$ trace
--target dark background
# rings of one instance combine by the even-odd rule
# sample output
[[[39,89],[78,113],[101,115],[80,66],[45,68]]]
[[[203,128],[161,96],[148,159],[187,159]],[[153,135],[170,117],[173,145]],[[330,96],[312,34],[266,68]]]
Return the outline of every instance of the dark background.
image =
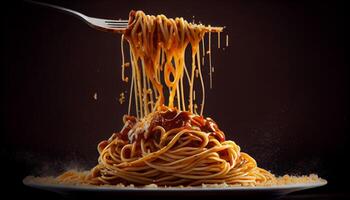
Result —
[[[141,9],[150,14],[164,13],[169,17],[181,16],[191,21],[193,16],[205,24],[226,26],[225,33],[229,34],[230,46],[224,50],[213,49],[213,61],[215,68],[213,90],[207,90],[206,106],[204,115],[212,117],[229,138],[235,140],[244,151],[252,155],[261,167],[266,168],[279,175],[316,173],[329,181],[328,186],[300,194],[343,194],[349,178],[347,164],[348,124],[349,120],[348,105],[348,71],[345,54],[345,5],[339,1],[310,1],[304,2],[280,1],[162,1],[46,1],[76,10],[94,17],[127,19],[130,9]],[[3,28],[2,79],[2,104],[4,128],[1,138],[1,165],[6,185],[13,189],[31,194],[20,182],[26,175],[35,174],[54,175],[65,168],[76,167],[91,168],[97,161],[96,145],[99,141],[107,138],[122,127],[122,116],[127,110],[127,104],[120,105],[118,101],[119,94],[128,88],[120,79],[121,70],[120,35],[96,31],[76,18],[51,9],[17,1],[3,8],[2,15]],[[97,101],[92,97],[96,91],[98,96]],[[217,46],[215,36],[212,45]]]

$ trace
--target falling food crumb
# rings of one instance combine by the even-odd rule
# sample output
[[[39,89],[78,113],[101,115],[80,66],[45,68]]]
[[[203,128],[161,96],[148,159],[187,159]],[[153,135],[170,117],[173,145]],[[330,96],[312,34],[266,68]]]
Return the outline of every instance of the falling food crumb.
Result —
[[[95,92],[93,96],[94,100],[97,100],[97,93]]]
[[[119,96],[119,103],[122,104],[125,102],[125,96],[123,91]]]

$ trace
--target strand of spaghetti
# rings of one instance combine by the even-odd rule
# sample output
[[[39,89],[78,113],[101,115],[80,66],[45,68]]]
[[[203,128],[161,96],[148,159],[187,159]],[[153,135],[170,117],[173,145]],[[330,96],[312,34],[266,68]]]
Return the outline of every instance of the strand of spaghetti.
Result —
[[[137,118],[141,117],[140,116],[139,113],[138,96],[137,86],[136,82],[137,84],[136,75],[136,71],[134,61],[134,54],[133,56],[131,45],[130,47],[130,60],[132,68],[132,76],[134,84],[134,89],[135,105],[135,109]]]
[[[205,34],[202,38],[202,43],[201,41],[202,45],[202,63],[204,67],[205,59]]]
[[[179,85],[181,83],[178,82],[176,87],[179,89],[176,90],[177,94],[176,92],[177,100],[177,109],[178,107],[180,111],[181,109],[181,99]]]
[[[179,110],[183,110],[181,108],[181,103],[180,99],[181,101],[180,90],[180,84],[179,82],[182,77],[182,74],[181,74],[178,79],[176,83],[176,90],[177,102],[177,106]],[[181,58],[179,58],[178,61],[177,65],[178,64],[179,65],[183,64],[181,62]]]
[[[131,110],[132,98],[132,94],[134,82],[134,80],[132,77],[131,82],[131,83],[129,91],[129,95],[128,110],[128,115],[130,115]]]
[[[142,68],[142,78],[143,82],[142,87],[143,85],[142,89],[143,97],[144,116],[148,114],[149,113],[148,106],[148,97],[147,92],[148,90],[146,80],[147,78],[145,72],[145,65],[143,57],[141,60],[142,64],[141,66]]]
[[[210,89],[212,89],[212,67],[211,52],[211,32],[209,32],[208,35],[209,39],[208,37],[209,42],[208,40],[208,45],[209,61],[209,70],[210,82],[209,86],[210,84]]]
[[[184,88],[183,78],[181,78],[180,81],[181,98],[182,108],[180,108],[180,110],[185,111],[186,111],[185,99]],[[187,68],[185,67],[184,67],[185,69]]]
[[[202,99],[201,106],[200,115],[203,115],[205,103],[205,88],[201,70],[200,55],[201,54],[197,53],[197,62],[199,74],[200,82],[201,82],[202,94]]]
[[[182,79],[182,74],[183,68],[182,70],[183,65],[181,63],[181,59],[177,59],[175,58],[180,56],[174,56],[175,68],[175,74],[173,82],[171,82],[171,92],[169,96],[169,106],[172,107],[173,101],[175,94],[175,93],[177,89],[178,83],[180,79],[181,77]]]
[[[189,85],[191,82],[191,78],[190,77],[186,66],[184,62],[184,69],[187,79]]]
[[[136,73],[136,82],[138,94],[137,93],[140,107],[139,112],[140,110],[140,118],[143,118],[144,116],[144,110],[143,105],[144,107],[142,95],[143,94],[142,89],[142,85],[141,81],[142,81],[140,69],[138,64],[138,55],[135,56],[133,56],[134,61],[134,65],[135,65],[134,69]],[[137,58],[135,58],[136,56]]]
[[[192,114],[193,112],[193,96],[194,80],[194,76],[196,67],[195,60],[195,55],[198,50],[197,47],[192,47],[192,66],[190,83],[189,96],[189,110]]]
[[[125,63],[124,48],[124,34],[122,34],[121,39],[121,48],[122,64],[122,81],[123,81],[127,80],[125,78]]]
[[[147,95],[149,96],[150,106],[151,106],[150,111],[151,112],[153,111],[154,105],[153,93],[152,88],[150,82],[150,81],[146,76],[147,82]]]

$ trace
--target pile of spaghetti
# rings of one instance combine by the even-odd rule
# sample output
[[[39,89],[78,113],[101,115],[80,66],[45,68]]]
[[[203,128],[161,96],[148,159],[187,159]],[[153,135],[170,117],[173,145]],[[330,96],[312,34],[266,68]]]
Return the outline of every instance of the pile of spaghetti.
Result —
[[[245,153],[240,152],[240,147],[232,141],[226,140],[224,134],[212,119],[207,118],[184,111],[180,111],[166,107],[162,107],[157,111],[150,114],[140,120],[131,116],[125,116],[124,121],[125,125],[119,133],[114,134],[106,141],[99,142],[98,149],[100,154],[99,163],[90,173],[85,176],[80,177],[73,172],[69,172],[60,176],[59,179],[63,181],[75,181],[80,178],[84,178],[79,181],[95,184],[110,184],[115,185],[121,183],[126,184],[145,185],[153,183],[157,185],[167,186],[178,185],[200,185],[204,183],[221,183],[247,185],[254,185],[274,179],[274,176],[265,170],[258,168],[255,160]]]
[[[205,93],[202,72],[204,64],[204,56],[208,53],[210,81],[211,86],[211,76],[212,70],[210,53],[211,49],[211,32],[221,33],[223,27],[213,27],[190,23],[181,18],[170,19],[163,15],[153,16],[145,15],[142,11],[130,12],[129,26],[121,38],[128,41],[130,52],[130,63],[126,63],[124,57],[124,45],[122,41],[122,81],[128,82],[131,78],[128,114],[124,116],[124,126],[120,132],[115,133],[107,140],[100,142],[98,146],[99,156],[97,166],[87,172],[68,171],[56,178],[61,183],[104,185],[116,185],[120,184],[129,185],[145,185],[154,184],[158,186],[193,186],[205,184],[223,184],[247,186],[265,185],[269,183],[275,183],[277,179],[270,172],[258,167],[254,159],[247,154],[240,151],[240,147],[232,141],[225,139],[225,135],[212,119],[203,117]],[[198,78],[201,88],[202,99],[197,107],[195,96],[195,82]],[[186,65],[185,58],[185,51],[191,51],[191,65]],[[126,67],[131,67],[131,77],[125,77],[125,71]],[[207,49],[203,40],[206,33],[209,34]],[[135,114],[131,114],[131,106],[133,105]],[[200,106],[200,112],[196,111]],[[218,33],[218,43],[220,37]]]

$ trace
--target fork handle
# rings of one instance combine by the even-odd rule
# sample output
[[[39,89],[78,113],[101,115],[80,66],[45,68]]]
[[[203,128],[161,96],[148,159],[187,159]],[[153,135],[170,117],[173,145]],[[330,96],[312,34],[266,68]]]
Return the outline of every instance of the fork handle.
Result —
[[[42,2],[40,2],[29,0],[25,0],[26,2],[31,3],[42,6],[53,8],[55,9],[63,12],[74,16],[84,20],[87,20],[88,18],[89,17],[79,12],[66,8],[59,6],[46,3]]]

